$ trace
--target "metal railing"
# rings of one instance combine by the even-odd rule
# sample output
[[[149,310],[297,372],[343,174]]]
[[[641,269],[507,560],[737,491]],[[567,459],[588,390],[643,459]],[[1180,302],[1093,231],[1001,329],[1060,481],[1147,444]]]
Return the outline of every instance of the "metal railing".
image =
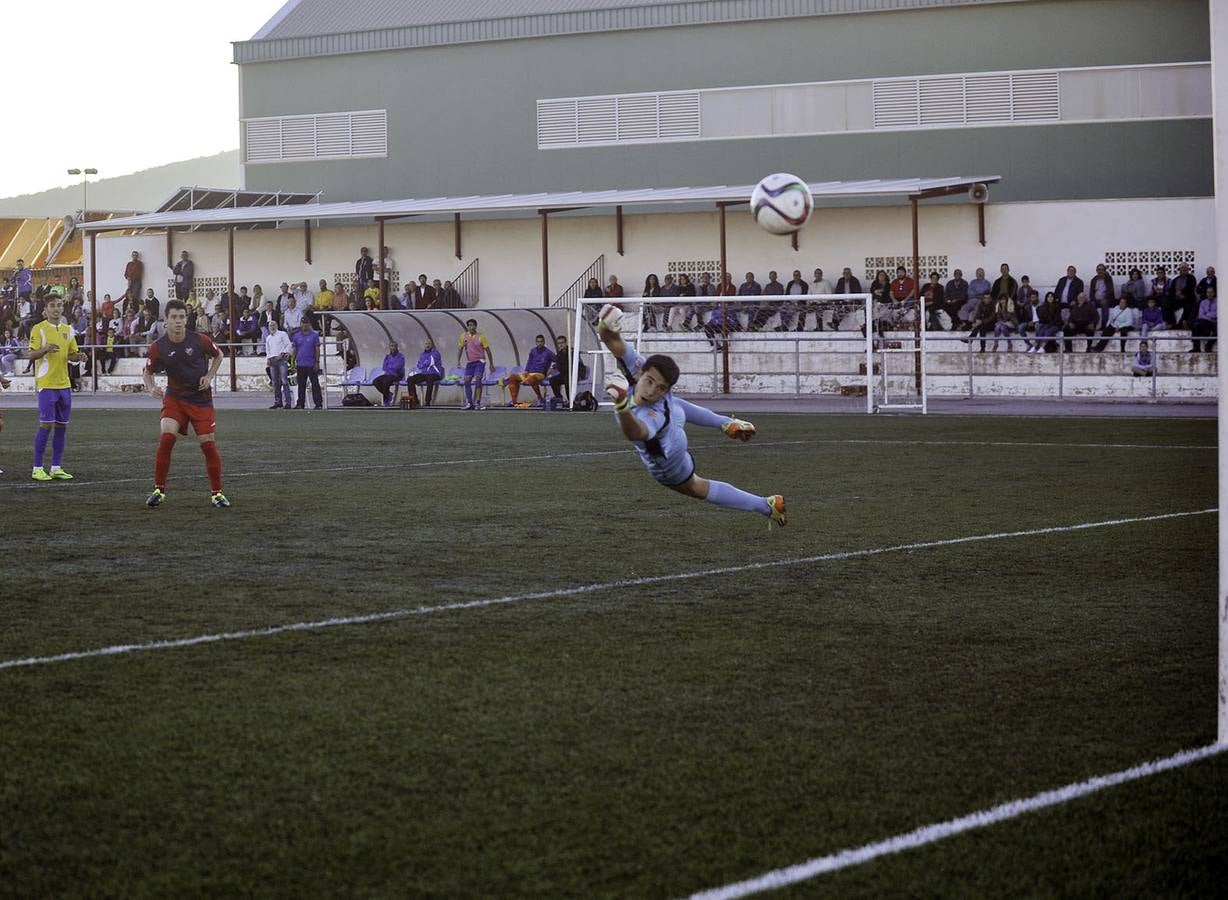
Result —
[[[604,254],[602,254],[565,290],[559,296],[550,306],[575,310],[578,301],[584,294],[590,279],[596,278],[599,286],[604,286]]]
[[[464,307],[469,308],[477,306],[479,302],[479,258],[476,258],[452,279],[453,287],[458,293]]]

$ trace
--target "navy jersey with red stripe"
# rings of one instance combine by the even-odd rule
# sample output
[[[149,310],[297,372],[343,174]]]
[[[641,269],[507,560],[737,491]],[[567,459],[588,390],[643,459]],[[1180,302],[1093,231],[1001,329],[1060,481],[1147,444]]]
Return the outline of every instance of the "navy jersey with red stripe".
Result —
[[[182,343],[173,343],[167,333],[149,347],[146,370],[152,374],[165,371],[168,378],[165,394],[185,403],[198,406],[212,406],[212,389],[199,390],[200,379],[208,372],[212,357],[219,356],[221,352],[207,335],[189,331]]]

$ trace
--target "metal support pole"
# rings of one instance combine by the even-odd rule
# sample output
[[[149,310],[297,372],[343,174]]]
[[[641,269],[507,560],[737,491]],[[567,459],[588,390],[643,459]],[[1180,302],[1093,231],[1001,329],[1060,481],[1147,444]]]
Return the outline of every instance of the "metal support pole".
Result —
[[[874,334],[872,316],[872,295],[863,295],[863,303],[867,324],[865,330],[866,399],[866,413],[871,414],[875,413],[873,382],[873,358]]]
[[[620,256],[625,255],[624,248],[623,211],[622,205],[617,205],[615,210],[617,252]]]
[[[377,217],[378,233],[379,273],[379,309],[384,310],[388,309],[388,301],[386,287],[390,274],[384,270],[385,223],[383,217]]]
[[[978,232],[979,242],[982,247],[986,246],[985,219],[985,203],[977,203],[978,221]]]
[[[234,225],[227,228],[228,242],[228,287],[226,300],[229,326],[230,376],[230,389],[232,393],[237,391],[237,373],[234,344],[235,340],[235,306],[233,299],[235,295],[234,254]]]
[[[174,265],[173,252],[173,238],[172,229],[167,228],[165,232],[166,254],[166,264],[168,269],[173,269]],[[139,302],[142,298],[136,298]]]
[[[730,379],[728,349],[728,305],[723,300],[721,304],[722,322],[722,347],[721,351],[722,365],[722,393],[730,394]],[[726,207],[718,204],[719,214],[720,267],[721,271],[718,276],[718,285],[723,286],[725,282],[725,274],[728,268],[727,257],[727,234]]]
[[[922,306],[919,301],[920,293],[919,248],[919,232],[918,199],[914,195],[911,199],[912,255],[912,265],[914,285],[912,295],[914,307],[914,345],[915,387],[918,397],[922,392],[922,365],[920,339],[921,331],[924,327]]]
[[[312,264],[311,226],[310,220],[304,220],[304,245],[305,261],[308,265]]]
[[[1228,343],[1218,339],[1216,349],[1217,354],[1218,392],[1221,404],[1218,420],[1218,628],[1219,635],[1217,744],[1228,744],[1228,476],[1228,417],[1221,406],[1228,395]],[[1212,71],[1213,142],[1214,150],[1215,206],[1217,227],[1216,242],[1217,258],[1223,258],[1228,249],[1228,92],[1224,91],[1225,69],[1228,65],[1228,10],[1223,0],[1214,0],[1209,4]]]
[[[97,393],[99,385],[97,349],[98,334],[97,323],[97,285],[96,232],[91,231],[89,240],[90,248],[90,266],[89,281],[92,300],[91,305],[90,330],[91,340],[91,369],[93,385],[93,391]]]
[[[462,259],[461,226],[461,214],[457,211],[454,215],[454,254],[456,259]]]
[[[548,210],[542,209],[539,213],[541,221],[540,241],[541,245],[542,271],[542,291],[543,307],[549,307],[550,303],[549,286],[549,264],[548,241]]]

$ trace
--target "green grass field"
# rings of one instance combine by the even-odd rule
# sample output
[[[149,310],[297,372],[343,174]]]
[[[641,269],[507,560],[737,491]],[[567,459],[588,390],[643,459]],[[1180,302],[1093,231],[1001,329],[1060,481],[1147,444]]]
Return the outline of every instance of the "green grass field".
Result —
[[[420,607],[389,620],[0,669],[0,896],[463,896],[673,897],[711,888],[1215,741],[1216,520],[1209,514],[787,564],[583,591],[568,588],[916,543],[1208,509],[1216,504],[1215,422],[1204,420],[758,416],[759,436],[747,446],[691,429],[699,473],[790,499],[790,527],[769,531],[765,519],[688,500],[652,484],[606,415],[363,411],[321,414],[219,411],[219,437],[233,509],[212,510],[195,440],[178,443],[167,505],[147,510],[157,413],[77,411],[65,464],[77,481],[36,485],[26,480],[34,411],[9,411],[0,443],[4,521],[0,662]],[[797,885],[778,896],[1214,896],[1228,876],[1228,754]]]

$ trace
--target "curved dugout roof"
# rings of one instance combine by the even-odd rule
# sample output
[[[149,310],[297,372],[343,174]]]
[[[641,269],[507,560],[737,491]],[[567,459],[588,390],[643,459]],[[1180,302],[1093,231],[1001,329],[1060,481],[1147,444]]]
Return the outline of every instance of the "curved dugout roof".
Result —
[[[511,368],[523,366],[537,334],[543,334],[552,350],[555,337],[561,334],[571,339],[574,326],[574,311],[563,308],[540,308],[519,307],[506,309],[343,311],[328,314],[351,335],[358,358],[358,365],[366,369],[381,365],[391,340],[396,340],[407,361],[407,368],[411,370],[426,340],[431,340],[442,356],[445,372],[455,367],[459,340],[467,319],[476,319],[479,332],[487,337],[496,365]]]

